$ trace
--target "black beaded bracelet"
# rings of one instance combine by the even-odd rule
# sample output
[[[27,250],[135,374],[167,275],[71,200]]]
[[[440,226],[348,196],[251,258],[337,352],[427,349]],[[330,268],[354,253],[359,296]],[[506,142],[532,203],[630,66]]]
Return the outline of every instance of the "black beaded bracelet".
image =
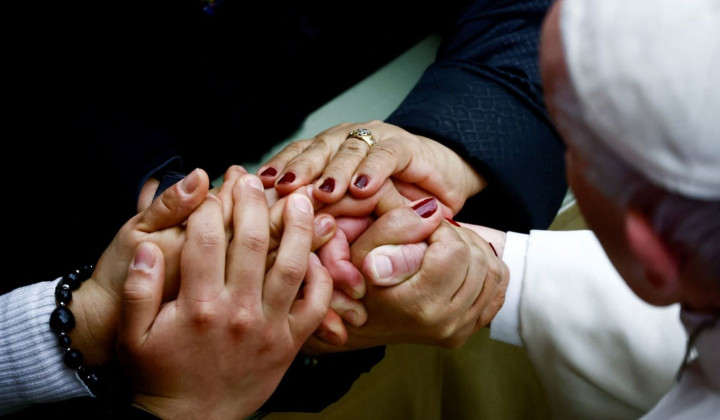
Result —
[[[78,289],[84,281],[92,275],[93,265],[85,265],[64,276],[58,284],[55,290],[56,309],[52,313],[49,321],[51,330],[57,334],[59,344],[64,351],[63,362],[69,367],[77,371],[79,376],[94,395],[99,396],[107,387],[107,383],[102,379],[101,368],[91,368],[83,365],[83,356],[80,351],[72,347],[72,340],[68,334],[75,326],[75,319],[73,314],[67,306],[72,301],[72,291]]]

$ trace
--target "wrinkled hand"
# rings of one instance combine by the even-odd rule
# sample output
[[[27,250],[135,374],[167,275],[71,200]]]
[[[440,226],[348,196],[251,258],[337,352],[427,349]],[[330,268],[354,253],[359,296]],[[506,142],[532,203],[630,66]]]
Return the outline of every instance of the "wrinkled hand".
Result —
[[[360,267],[368,284],[366,296],[361,300],[367,310],[367,322],[360,327],[345,324],[348,340],[342,345],[330,345],[317,337],[312,337],[306,345],[308,351],[320,353],[398,343],[428,344],[452,348],[460,346],[478,329],[489,324],[503,304],[509,278],[508,268],[495,254],[489,244],[473,231],[445,221],[439,212],[432,213],[431,201],[419,206],[414,203],[418,209],[404,206],[390,212],[376,220],[351,246],[351,259],[354,265]]]
[[[326,315],[332,289],[331,278],[311,250],[313,226],[312,204],[304,194],[292,194],[285,202],[283,216],[284,231],[276,259],[266,274],[264,263],[269,249],[269,209],[260,181],[252,175],[244,175],[233,187],[233,235],[228,245],[221,201],[212,195],[190,216],[187,225],[187,239],[182,249],[180,273],[182,280],[176,300],[162,304],[164,270],[163,255],[153,243],[143,243],[138,249],[124,289],[122,315],[118,341],[118,351],[133,380],[135,404],[162,418],[241,418],[252,413],[271,395],[303,343]]]
[[[467,198],[479,192],[485,185],[485,181],[472,167],[453,151],[438,142],[425,137],[414,135],[396,126],[379,121],[371,121],[361,124],[341,124],[319,133],[314,139],[297,141],[290,144],[259,168],[258,172],[266,187],[274,186],[281,196],[307,184],[314,183],[313,195],[320,201],[330,203],[340,200],[347,190],[356,197],[364,198],[375,194],[390,176],[400,192],[411,201],[430,195],[437,197],[456,214]],[[376,141],[376,145],[371,148],[361,140],[346,137],[350,131],[358,128],[370,129]]]

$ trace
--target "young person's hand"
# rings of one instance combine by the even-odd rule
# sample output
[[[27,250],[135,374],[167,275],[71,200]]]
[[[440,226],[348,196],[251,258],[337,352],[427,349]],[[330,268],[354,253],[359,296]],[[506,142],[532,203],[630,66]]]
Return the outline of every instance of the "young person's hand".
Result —
[[[138,248],[125,285],[118,343],[119,354],[132,379],[136,405],[162,418],[241,418],[254,412],[272,393],[302,345],[323,319],[328,309],[332,287],[330,276],[311,251],[314,215],[311,202],[305,194],[291,194],[285,201],[283,215],[283,233],[276,258],[267,272],[264,262],[270,247],[269,210],[261,183],[255,176],[245,175],[234,185],[233,194],[232,238],[228,244],[223,218],[222,202],[210,195],[187,221],[187,239],[182,249],[179,292],[175,300],[162,304],[164,268],[162,252],[153,243],[144,243]]]

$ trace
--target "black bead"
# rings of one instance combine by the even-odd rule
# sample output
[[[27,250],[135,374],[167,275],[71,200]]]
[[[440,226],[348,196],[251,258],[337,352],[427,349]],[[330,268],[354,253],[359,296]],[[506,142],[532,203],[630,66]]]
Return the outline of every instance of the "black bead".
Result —
[[[57,333],[67,332],[73,329],[75,325],[75,321],[74,316],[68,308],[62,306],[56,308],[52,313],[50,319],[50,328]]]
[[[100,377],[97,373],[93,371],[88,371],[82,378],[88,387],[92,389],[96,389],[102,382],[101,378]]]
[[[93,266],[91,265],[84,265],[77,270],[79,274],[81,279],[85,280],[91,277],[93,270]]]
[[[304,356],[303,359],[303,364],[305,367],[316,366],[317,366],[319,362],[317,358],[313,357]]]
[[[77,271],[68,274],[64,276],[61,282],[69,285],[71,290],[75,290],[80,287],[81,283],[82,285],[83,277],[82,279]]]
[[[50,316],[50,327],[58,336],[58,343],[64,349],[63,362],[69,367],[77,370],[78,375],[96,396],[105,392],[105,385],[101,375],[93,368],[87,368],[83,366],[83,355],[79,350],[71,348],[72,339],[66,334],[75,327],[75,317],[67,306],[72,299],[72,290],[76,290],[86,280],[92,275],[93,265],[85,265],[63,277],[56,287],[55,296],[57,306]]]
[[[68,286],[61,282],[55,290],[55,298],[57,303],[59,304],[61,303],[67,305],[72,299],[72,292]]]
[[[62,348],[67,349],[71,347],[72,343],[72,341],[70,337],[66,334],[63,333],[58,336],[58,340],[59,344]]]
[[[76,369],[82,365],[83,359],[83,355],[79,350],[75,349],[69,349],[65,354],[63,358],[64,363],[69,367],[73,369]]]

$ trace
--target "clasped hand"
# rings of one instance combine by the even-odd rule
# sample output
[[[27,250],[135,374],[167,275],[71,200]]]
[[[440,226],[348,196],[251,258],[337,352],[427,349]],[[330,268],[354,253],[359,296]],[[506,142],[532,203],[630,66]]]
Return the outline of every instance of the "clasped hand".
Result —
[[[270,396],[302,345],[317,327],[327,312],[332,288],[330,276],[312,251],[314,214],[312,204],[305,194],[291,194],[282,203],[283,234],[274,260],[266,271],[265,263],[270,247],[270,214],[263,187],[258,177],[243,174],[232,186],[231,236],[228,242],[222,200],[209,194],[187,220],[185,238],[180,255],[180,283],[176,298],[163,303],[163,285],[165,277],[164,255],[156,244],[144,241],[137,248],[123,289],[123,303],[118,338],[119,352],[133,379],[135,404],[163,418],[239,418],[251,414]]]
[[[495,254],[489,244],[472,230],[442,219],[453,217],[467,198],[484,188],[486,182],[463,159],[446,147],[432,140],[379,121],[372,121],[359,124],[341,124],[324,131],[312,139],[293,142],[258,170],[265,186],[274,188],[281,196],[309,183],[313,185],[312,197],[326,204],[317,211],[335,216],[338,228],[334,237],[317,252],[333,277],[335,287],[330,312],[317,333],[303,349],[309,352],[324,352],[394,343],[417,343],[456,347],[464,343],[478,328],[488,325],[502,305],[509,278],[507,267]],[[370,129],[378,143],[370,148],[362,142],[346,138],[349,131],[360,127]]]

